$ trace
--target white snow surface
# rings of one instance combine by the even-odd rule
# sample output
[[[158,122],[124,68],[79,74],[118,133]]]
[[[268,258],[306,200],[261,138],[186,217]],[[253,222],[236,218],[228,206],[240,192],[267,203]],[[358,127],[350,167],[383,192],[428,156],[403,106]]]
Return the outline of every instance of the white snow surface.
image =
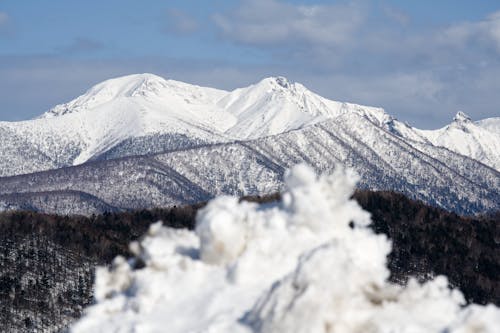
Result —
[[[164,132],[189,133],[198,136],[204,136],[198,131],[239,140],[250,139],[277,134],[300,128],[353,110],[379,121],[385,116],[385,112],[381,109],[331,101],[313,93],[298,83],[290,83],[285,77],[268,77],[253,85],[230,92],[188,84],[172,80],[167,80],[152,74],[136,74],[108,80],[93,87],[83,95],[68,103],[59,105],[42,115],[41,119],[50,119],[71,114],[80,113],[86,116],[90,113],[102,117],[109,113],[112,118],[118,119],[129,114],[136,118],[127,122],[128,126],[119,132],[131,131],[131,135]],[[91,119],[87,121],[97,126],[96,131],[107,132],[107,128],[102,128],[102,119],[96,120]],[[97,137],[101,133],[94,133],[93,137]]]
[[[96,304],[87,309],[84,317],[71,328],[71,332],[232,332],[236,333],[265,332],[341,332],[461,332],[496,332],[500,324],[500,310],[492,305],[462,307],[464,299],[460,291],[448,289],[447,278],[440,276],[421,285],[413,279],[405,287],[388,283],[387,256],[392,246],[384,235],[375,235],[367,226],[370,222],[370,215],[350,198],[358,177],[351,171],[337,167],[333,175],[317,177],[310,167],[298,164],[286,176],[287,189],[281,203],[272,205],[238,202],[238,198],[225,196],[214,199],[199,214],[195,231],[169,229],[154,223],[142,241],[130,245],[137,257],[128,261],[120,257],[116,258],[111,269],[101,267],[96,271],[95,294]],[[144,268],[133,269],[136,260],[144,262]]]
[[[130,121],[126,121],[127,127],[110,136],[119,140],[118,134],[127,132],[136,136],[152,133],[188,133],[197,137],[214,136],[218,139],[224,138],[242,140],[277,134],[300,128],[354,109],[369,115],[376,114],[380,117],[384,112],[380,109],[330,101],[309,91],[299,83],[291,83],[284,77],[270,77],[246,88],[238,89],[231,92],[192,85],[172,80],[167,80],[152,74],[136,74],[108,80],[93,87],[83,95],[68,103],[57,106],[40,117],[47,119],[76,113],[97,115],[100,119],[91,119],[86,122],[98,125],[92,138],[102,136],[102,132],[108,132],[102,125],[102,117],[109,113],[111,119],[103,123],[111,123],[115,119],[119,119],[130,115]]]
[[[476,124],[481,127],[491,132],[499,134],[500,132],[500,117],[495,117],[493,118],[489,118],[477,121]]]

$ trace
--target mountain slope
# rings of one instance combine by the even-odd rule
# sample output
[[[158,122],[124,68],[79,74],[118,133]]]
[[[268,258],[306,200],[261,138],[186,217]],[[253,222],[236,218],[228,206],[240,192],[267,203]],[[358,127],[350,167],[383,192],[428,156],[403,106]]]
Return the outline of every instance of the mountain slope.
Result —
[[[476,124],[482,128],[494,133],[500,133],[500,117],[495,117],[493,118],[489,118],[478,121],[476,121]]]
[[[421,150],[359,115],[348,113],[333,119],[298,130],[260,139],[240,142],[211,145],[147,156],[140,156],[93,162],[78,166],[20,176],[0,178],[0,194],[11,194],[8,198],[15,198],[14,193],[46,192],[75,191],[84,192],[113,207],[124,209],[133,209],[160,206],[168,206],[203,201],[220,194],[250,195],[276,192],[281,188],[284,170],[297,163],[303,162],[311,165],[319,172],[330,172],[339,163],[352,167],[361,175],[360,187],[381,190],[394,190],[436,206],[461,213],[470,214],[499,209],[500,197],[500,173],[476,161],[442,148],[421,144],[426,150]],[[55,212],[56,208],[48,202],[42,211]],[[21,200],[33,200],[26,197]],[[22,203],[10,202],[11,205]]]

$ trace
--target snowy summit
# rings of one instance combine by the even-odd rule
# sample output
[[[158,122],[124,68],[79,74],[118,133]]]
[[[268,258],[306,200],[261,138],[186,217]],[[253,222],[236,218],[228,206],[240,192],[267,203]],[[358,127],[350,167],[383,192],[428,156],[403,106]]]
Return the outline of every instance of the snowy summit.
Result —
[[[459,111],[455,116],[453,119],[454,121],[459,122],[470,122],[471,120],[471,119],[468,115],[463,112]]]

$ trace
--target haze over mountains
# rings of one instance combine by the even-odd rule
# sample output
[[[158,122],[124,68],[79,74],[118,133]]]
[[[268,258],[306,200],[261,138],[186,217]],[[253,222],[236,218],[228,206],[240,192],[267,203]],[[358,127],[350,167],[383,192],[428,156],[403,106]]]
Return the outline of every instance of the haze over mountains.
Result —
[[[399,121],[382,109],[328,100],[282,77],[267,78],[253,85],[229,92],[165,79],[151,74],[139,74],[112,79],[96,85],[75,100],[55,107],[33,121],[0,122],[0,138],[4,143],[0,149],[0,207],[7,209],[26,209],[50,212],[87,214],[104,211],[164,206],[205,200],[222,193],[241,195],[269,193],[281,189],[284,170],[296,163],[307,162],[319,172],[331,171],[338,162],[352,167],[362,176],[360,187],[378,190],[394,190],[452,211],[470,214],[500,209],[500,118],[491,118],[475,122],[459,112],[450,125],[438,130],[419,130]]]

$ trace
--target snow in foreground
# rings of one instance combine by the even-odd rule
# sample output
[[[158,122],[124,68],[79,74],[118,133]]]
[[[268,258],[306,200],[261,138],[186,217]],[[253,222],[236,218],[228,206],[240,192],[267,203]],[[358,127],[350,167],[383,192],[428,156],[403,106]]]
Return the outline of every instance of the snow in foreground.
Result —
[[[485,307],[474,305],[463,307],[464,299],[459,291],[449,289],[446,277],[439,277],[422,285],[412,279],[405,288],[389,283],[386,258],[392,246],[385,236],[375,234],[366,227],[370,222],[369,214],[350,198],[357,179],[352,172],[338,168],[332,176],[317,177],[310,168],[299,164],[286,175],[287,191],[280,204],[271,206],[238,201],[232,197],[218,197],[198,214],[196,231],[166,229],[159,223],[152,226],[147,236],[140,243],[132,243],[131,248],[138,258],[128,262],[122,258],[116,258],[112,269],[98,268],[96,275],[95,295],[96,304],[88,309],[85,316],[71,329],[75,332],[342,332],[493,332],[500,327],[500,310],[491,305]],[[144,268],[134,270],[134,260],[146,263]]]

